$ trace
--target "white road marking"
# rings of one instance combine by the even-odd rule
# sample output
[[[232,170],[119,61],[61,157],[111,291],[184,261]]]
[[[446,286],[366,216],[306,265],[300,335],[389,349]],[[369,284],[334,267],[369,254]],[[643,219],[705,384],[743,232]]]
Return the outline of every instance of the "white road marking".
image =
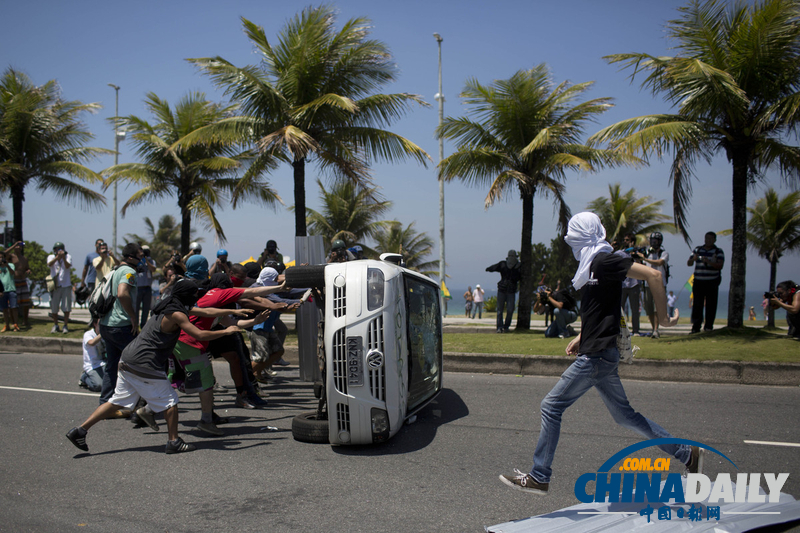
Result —
[[[780,442],[768,441],[764,441],[744,440],[743,442],[747,444],[764,445],[772,446],[793,447],[800,447],[800,443]]]
[[[95,397],[99,397],[99,393],[67,392],[69,391],[59,391],[40,389],[25,388],[19,387],[14,387],[0,386],[0,389],[15,390],[35,392],[41,392],[57,394],[74,395],[90,396]]]

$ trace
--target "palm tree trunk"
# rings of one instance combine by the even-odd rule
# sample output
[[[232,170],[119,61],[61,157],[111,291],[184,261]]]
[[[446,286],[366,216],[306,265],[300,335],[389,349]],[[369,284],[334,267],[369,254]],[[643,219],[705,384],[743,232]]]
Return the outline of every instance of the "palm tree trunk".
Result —
[[[729,289],[728,320],[727,324],[729,328],[742,328],[745,306],[746,274],[746,250],[747,246],[746,231],[748,166],[749,150],[743,148],[733,151],[733,182],[732,201],[733,211],[731,273],[731,277]]]
[[[189,201],[190,201],[188,197],[181,193],[178,198],[178,202],[181,215],[181,240],[180,238],[181,255],[187,254],[189,250],[190,238],[191,232],[190,228],[191,220],[191,213],[188,208]]]
[[[307,236],[306,221],[305,177],[305,159],[300,159],[293,162],[294,192],[295,221],[296,231],[296,236],[304,237]]]
[[[18,242],[23,241],[23,213],[24,189],[19,187],[15,187],[11,190],[13,217],[13,235],[12,244]]]
[[[769,292],[775,292],[776,281],[777,275],[776,275],[778,259],[770,258],[770,271]],[[767,327],[771,328],[775,328],[774,315],[775,310],[768,304],[768,320]]]
[[[516,330],[530,330],[533,285],[532,272],[532,236],[534,205],[534,188],[529,191],[521,190],[522,202],[522,228],[520,253],[521,269],[521,275],[517,325]]]

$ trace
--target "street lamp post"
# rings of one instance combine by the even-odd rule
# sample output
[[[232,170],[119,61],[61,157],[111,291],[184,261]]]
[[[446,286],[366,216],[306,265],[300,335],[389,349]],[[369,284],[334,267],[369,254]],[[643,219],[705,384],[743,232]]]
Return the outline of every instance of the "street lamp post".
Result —
[[[439,181],[439,279],[442,290],[444,289],[445,273],[445,224],[444,181],[440,176]],[[444,116],[443,107],[445,98],[443,94],[442,81],[442,37],[437,33],[432,34],[438,43],[438,92],[434,97],[438,101],[439,127],[441,128]],[[443,158],[443,139],[440,135],[439,140],[439,161],[441,165]],[[447,313],[447,301],[443,297],[443,310],[445,317]]]
[[[115,134],[115,144],[114,165],[116,166],[118,163],[119,146],[120,138],[118,128],[118,124],[116,119],[119,115],[119,110],[118,106],[119,102],[119,93],[120,87],[110,83],[107,84],[115,90],[115,122],[114,126]],[[118,190],[116,180],[113,185],[113,208],[112,231],[112,249],[115,253],[117,250],[117,195]]]

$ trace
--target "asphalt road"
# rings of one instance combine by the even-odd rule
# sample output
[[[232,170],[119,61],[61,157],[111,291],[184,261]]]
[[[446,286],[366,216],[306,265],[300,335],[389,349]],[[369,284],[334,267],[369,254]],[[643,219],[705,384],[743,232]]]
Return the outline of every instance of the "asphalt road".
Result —
[[[224,437],[204,438],[194,427],[200,415],[197,396],[181,397],[181,431],[184,439],[199,446],[195,453],[165,456],[166,433],[134,428],[125,420],[108,420],[92,428],[87,439],[91,454],[83,454],[63,437],[67,430],[83,421],[97,405],[97,398],[76,386],[80,370],[80,355],[0,354],[0,429],[3,459],[0,463],[0,531],[162,532],[195,531],[458,532],[480,532],[486,526],[553,511],[577,503],[573,490],[577,476],[596,469],[615,452],[638,441],[637,436],[616,426],[593,390],[566,413],[549,496],[534,496],[513,491],[498,481],[497,474],[528,469],[539,426],[538,404],[557,378],[445,373],[445,391],[408,426],[384,446],[351,448],[299,443],[290,437],[291,418],[297,413],[314,407],[311,385],[298,381],[296,368],[281,371],[270,392],[270,408],[252,411],[234,408],[232,395],[221,395],[216,403],[219,414],[234,417]],[[800,448],[746,444],[745,440],[799,443],[800,439],[800,387],[765,387],[628,381],[625,386],[634,407],[678,436],[699,441],[726,453],[743,472],[790,472],[784,491],[800,498]],[[710,477],[733,468],[719,457],[710,456],[705,467]],[[214,365],[219,381],[231,384],[224,366]]]

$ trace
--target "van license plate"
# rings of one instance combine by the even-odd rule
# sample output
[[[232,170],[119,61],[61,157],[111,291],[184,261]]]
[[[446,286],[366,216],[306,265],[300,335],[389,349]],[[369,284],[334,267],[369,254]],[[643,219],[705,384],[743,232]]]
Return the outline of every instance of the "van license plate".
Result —
[[[353,386],[363,386],[364,382],[363,357],[362,337],[347,337],[347,361],[348,385]]]

